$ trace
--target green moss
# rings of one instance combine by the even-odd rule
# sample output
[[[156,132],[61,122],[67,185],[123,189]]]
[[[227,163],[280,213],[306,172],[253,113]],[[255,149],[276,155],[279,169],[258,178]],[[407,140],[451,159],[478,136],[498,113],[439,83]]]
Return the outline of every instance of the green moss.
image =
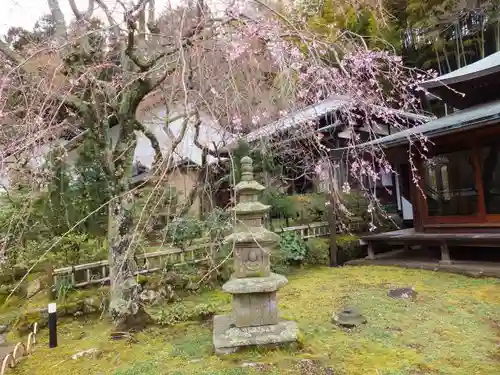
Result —
[[[149,280],[147,276],[145,275],[140,275],[142,274],[138,275],[137,276],[137,283],[142,286],[146,285],[147,284]]]
[[[215,357],[211,352],[212,330],[208,322],[185,322],[169,327],[153,327],[137,335],[137,344],[131,344],[124,341],[109,341],[109,334],[112,328],[106,321],[88,321],[62,320],[59,324],[59,348],[47,349],[47,333],[44,329],[39,336],[40,341],[34,353],[12,373],[20,375],[29,374],[48,375],[58,371],[70,374],[147,375],[173,374],[182,375],[202,374],[207,375],[264,374],[295,375],[337,373],[343,375],[391,374],[492,375],[498,373],[498,328],[494,329],[500,309],[500,290],[496,279],[471,279],[463,276],[417,270],[369,266],[357,267],[301,269],[289,277],[290,283],[279,291],[281,317],[298,321],[300,332],[298,348],[272,350],[255,349],[225,357]],[[340,330],[331,323],[331,314],[347,305],[357,306],[368,319],[367,325],[351,331]],[[182,303],[188,310],[204,304],[213,304],[217,313],[229,313],[231,309],[231,296],[217,290],[187,297]],[[419,294],[414,301],[395,300],[387,296],[388,288],[413,286]],[[70,360],[72,354],[95,347],[103,352],[101,357]],[[248,362],[255,363],[254,367],[243,367]]]

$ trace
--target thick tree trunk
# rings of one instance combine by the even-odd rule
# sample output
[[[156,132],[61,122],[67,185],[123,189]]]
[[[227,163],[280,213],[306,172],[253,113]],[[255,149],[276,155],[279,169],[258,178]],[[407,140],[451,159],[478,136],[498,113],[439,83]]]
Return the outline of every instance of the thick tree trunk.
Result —
[[[132,211],[133,203],[131,194],[126,194],[126,197],[120,197],[112,201],[109,205],[109,226],[108,226],[110,278],[110,304],[109,308],[112,319],[119,330],[125,330],[133,328],[142,328],[147,324],[149,319],[143,308],[138,301],[140,290],[134,274],[136,270],[136,265],[134,259],[133,242],[134,238],[133,233],[133,220]]]
[[[113,176],[110,176],[112,193],[113,197],[109,204],[108,232],[109,252],[110,286],[110,304],[109,308],[112,319],[119,330],[125,330],[133,328],[142,328],[148,323],[149,318],[139,300],[140,287],[135,278],[136,265],[134,259],[135,247],[133,242],[137,239],[134,232],[134,198],[133,193],[129,192],[132,173],[133,156],[136,146],[136,138],[133,132],[134,126],[133,115],[122,116],[120,137],[112,154],[113,162]]]

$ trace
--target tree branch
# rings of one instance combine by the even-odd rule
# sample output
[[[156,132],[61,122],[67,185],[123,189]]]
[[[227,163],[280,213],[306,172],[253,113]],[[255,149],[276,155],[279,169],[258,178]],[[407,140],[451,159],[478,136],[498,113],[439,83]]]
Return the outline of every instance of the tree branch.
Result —
[[[114,42],[118,41],[120,36],[120,29],[117,22],[114,19],[109,9],[103,0],[95,0],[104,12],[109,23],[111,28],[114,40],[112,41]]]
[[[60,8],[58,0],[48,0],[48,3],[51,14],[54,21],[55,27],[55,34],[54,36],[60,46],[67,40],[67,31],[64,16]]]
[[[94,9],[94,0],[88,0],[88,4],[87,11],[82,16],[82,14],[78,9],[77,4],[76,6],[75,0],[68,0],[73,13],[74,14],[77,21],[85,20],[89,20],[91,17],[93,13]]]
[[[162,157],[161,148],[159,142],[156,136],[152,131],[145,127],[142,123],[137,120],[135,120],[135,130],[139,131],[145,135],[148,139],[150,141],[151,145],[155,152],[155,157],[153,162],[153,166],[157,165],[161,160],[163,156]]]
[[[151,34],[159,34],[160,30],[156,22],[155,15],[155,0],[149,0],[148,13],[147,25],[148,29]]]
[[[142,60],[138,53],[137,54],[138,49],[135,42],[135,34],[136,28],[135,21],[129,19],[127,22],[128,32],[127,41],[127,45],[125,51],[125,53],[136,66],[143,72],[147,72],[154,64],[154,62]]]
[[[6,43],[0,38],[0,53],[1,53],[9,60],[15,64],[19,66],[23,64],[26,60],[22,56],[12,49],[11,50],[10,46]]]
[[[202,145],[199,141],[199,136],[201,124],[201,119],[197,110],[195,113],[195,122],[194,127],[195,125],[194,145],[199,148],[204,152],[214,157],[218,157],[219,156],[217,151],[216,150],[212,150],[206,146]]]

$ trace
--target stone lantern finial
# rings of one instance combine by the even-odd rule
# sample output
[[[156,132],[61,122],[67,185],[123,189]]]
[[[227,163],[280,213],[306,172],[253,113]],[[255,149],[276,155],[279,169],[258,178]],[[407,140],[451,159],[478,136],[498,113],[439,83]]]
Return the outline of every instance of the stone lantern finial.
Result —
[[[296,323],[279,319],[277,304],[277,290],[288,282],[285,277],[271,272],[270,268],[270,249],[279,242],[279,236],[265,228],[262,223],[262,217],[269,211],[270,207],[259,202],[258,193],[266,188],[256,181],[253,176],[252,159],[246,156],[241,159],[241,181],[235,186],[235,190],[238,195],[238,202],[234,208],[237,223],[232,234],[226,237],[225,242],[234,245],[234,272],[230,280],[223,286],[223,290],[233,295],[233,310],[231,316],[215,316],[213,339],[216,353],[222,354],[234,352],[241,348],[250,346],[289,343],[297,340],[297,330]]]
[[[241,159],[241,180],[244,181],[252,181],[253,179],[253,162],[251,158],[247,156],[246,156]]]

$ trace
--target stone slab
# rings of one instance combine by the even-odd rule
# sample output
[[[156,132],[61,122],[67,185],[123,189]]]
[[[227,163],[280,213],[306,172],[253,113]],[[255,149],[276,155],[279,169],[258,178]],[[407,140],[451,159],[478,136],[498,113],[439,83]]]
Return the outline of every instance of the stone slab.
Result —
[[[271,273],[270,276],[264,277],[238,278],[234,278],[225,283],[222,288],[225,292],[232,294],[264,293],[268,293],[277,291],[281,287],[288,283],[287,277],[273,273]]]
[[[232,318],[229,316],[220,315],[214,316],[213,325],[213,343],[216,354],[230,354],[242,349],[254,346],[277,346],[297,341],[298,328],[296,322],[281,320],[277,325],[271,325],[255,327],[247,327],[239,328],[234,326]]]

